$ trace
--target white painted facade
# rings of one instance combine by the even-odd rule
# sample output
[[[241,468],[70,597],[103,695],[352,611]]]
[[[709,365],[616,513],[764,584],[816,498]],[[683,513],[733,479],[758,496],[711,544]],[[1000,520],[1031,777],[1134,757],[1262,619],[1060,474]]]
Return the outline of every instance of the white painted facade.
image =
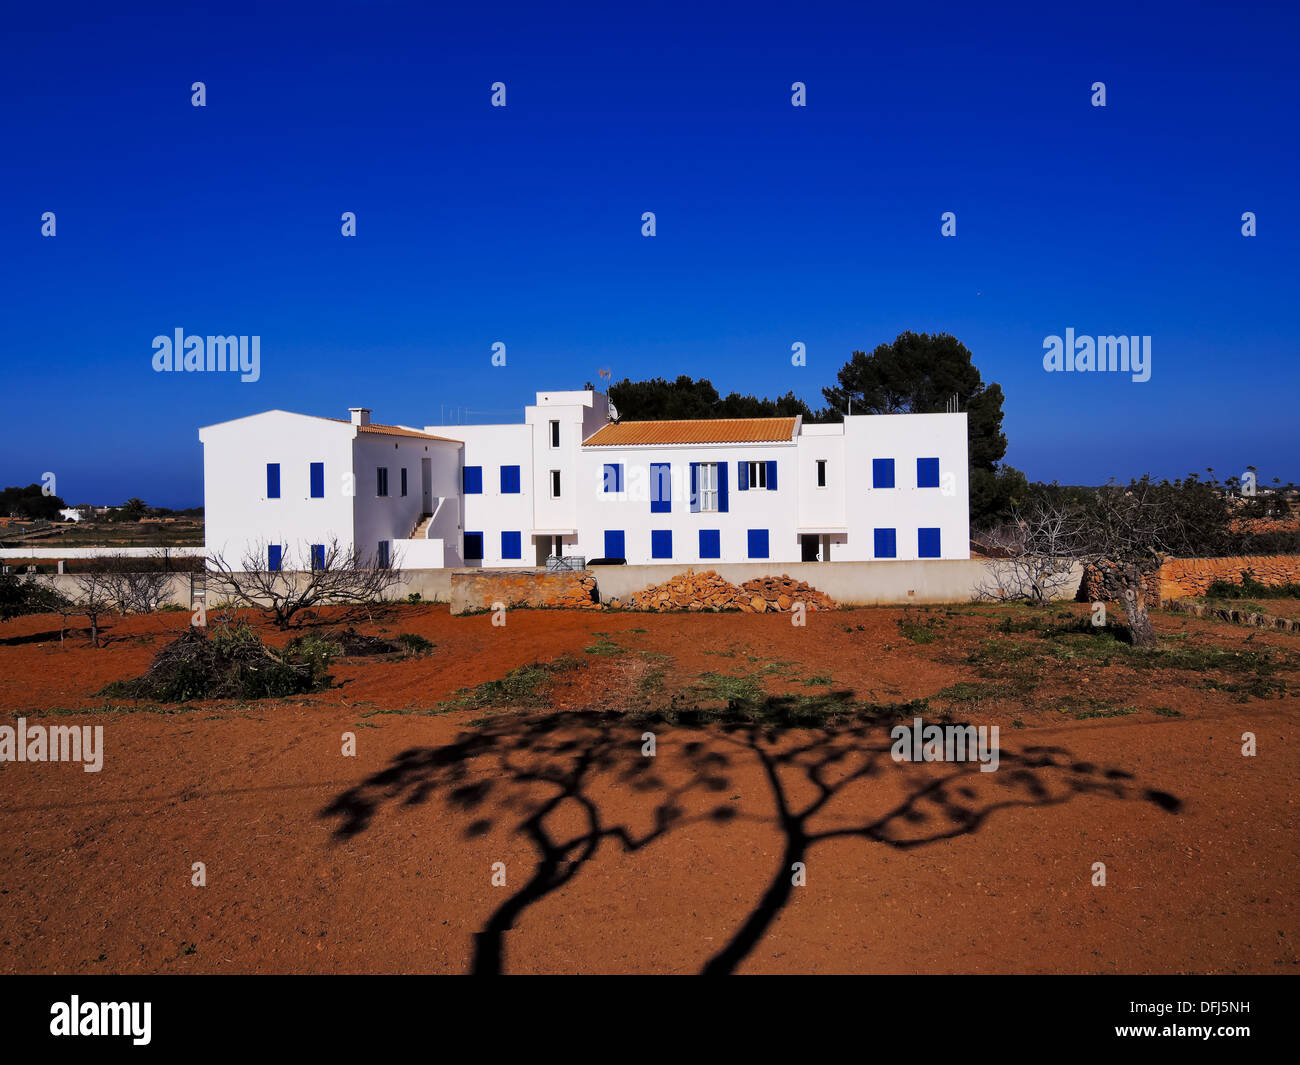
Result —
[[[232,561],[260,542],[284,543],[284,569],[310,558],[305,545],[327,543],[331,536],[373,558],[388,550],[404,569],[454,566],[519,567],[542,565],[550,554],[626,558],[629,564],[832,561],[970,557],[966,414],[851,416],[840,424],[806,425],[786,419],[785,437],[752,442],[592,444],[590,438],[609,422],[607,397],[591,391],[541,392],[519,425],[371,427],[366,412],[354,408],[350,422],[273,411],[203,428],[207,549]],[[325,496],[310,494],[310,463],[324,463]],[[268,462],[280,463],[280,497],[268,498]],[[388,495],[378,494],[379,468],[388,468]],[[408,469],[408,494],[400,495],[399,469]]]

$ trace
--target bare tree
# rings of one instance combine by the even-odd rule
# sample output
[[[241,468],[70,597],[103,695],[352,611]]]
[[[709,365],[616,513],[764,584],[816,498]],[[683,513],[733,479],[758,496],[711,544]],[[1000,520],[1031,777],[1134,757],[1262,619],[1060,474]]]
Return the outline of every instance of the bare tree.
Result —
[[[109,582],[116,605],[122,613],[149,613],[157,609],[165,599],[170,586],[171,576],[166,570],[169,564],[169,556],[155,553],[148,566],[142,565],[141,561],[120,555],[111,556],[104,560],[105,574]],[[151,568],[155,563],[159,568]]]
[[[303,545],[296,559],[291,559],[287,550],[281,555],[281,569],[268,569],[268,542],[250,543],[236,567],[219,554],[208,559],[208,586],[235,603],[267,612],[281,630],[289,628],[294,618],[306,609],[327,605],[365,606],[378,602],[400,582],[400,572],[395,558],[383,566],[376,559],[363,557],[355,546],[343,547],[335,537],[314,552],[310,545]],[[287,565],[292,561],[299,563],[296,569]]]
[[[75,589],[73,600],[76,605],[76,612],[86,615],[91,625],[91,642],[93,647],[100,648],[100,637],[99,620],[102,615],[111,612],[117,604],[116,593],[111,574],[99,571],[91,571],[75,575],[74,581]]]
[[[975,598],[1000,601],[1026,600],[1041,605],[1067,589],[1075,563],[1073,554],[1077,548],[1077,520],[1069,504],[1038,498],[1023,509],[1014,510],[1011,522],[994,529],[985,536],[984,544],[999,557],[988,565],[989,576],[976,585]]]

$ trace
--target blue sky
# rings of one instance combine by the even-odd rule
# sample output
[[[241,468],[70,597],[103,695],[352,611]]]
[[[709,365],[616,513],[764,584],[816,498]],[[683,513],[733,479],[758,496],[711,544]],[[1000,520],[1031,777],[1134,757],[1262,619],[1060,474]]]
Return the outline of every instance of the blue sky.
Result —
[[[1258,466],[1262,482],[1300,479],[1296,442],[1300,79],[1297,5],[1242,11],[1231,5],[709,4],[259,4],[235,1],[206,9],[168,3],[113,15],[102,5],[10,5],[0,40],[0,355],[9,398],[0,439],[0,484],[28,484],[52,470],[67,500],[194,505],[203,497],[198,426],[276,407],[335,416],[367,404],[378,421],[426,425],[457,406],[481,420],[517,420],[537,389],[580,388],[604,366],[620,377],[705,375],[723,392],[798,393],[813,405],[855,348],[868,350],[904,330],[953,332],[1006,394],[1007,460],[1035,479],[1078,482]],[[1072,327],[1079,335],[1151,335],[1152,380],[1044,373],[1043,339]],[[152,338],[175,331],[261,336],[261,380],[152,371]],[[807,108],[790,106],[792,82],[807,84]],[[340,235],[342,212],[357,213],[357,237]],[[942,212],[957,214],[957,237],[940,236]],[[507,84],[507,107],[489,106],[494,81]],[[1107,107],[1091,107],[1092,82],[1106,82]],[[190,106],[192,82],[206,83],[207,107]],[[1258,236],[1241,236],[1242,212],[1256,212]],[[41,237],[42,212],[56,212],[57,236]],[[793,342],[807,344],[807,366],[790,366]],[[641,236],[643,211],[656,212],[657,236]],[[489,363],[496,341],[507,345],[506,368]]]

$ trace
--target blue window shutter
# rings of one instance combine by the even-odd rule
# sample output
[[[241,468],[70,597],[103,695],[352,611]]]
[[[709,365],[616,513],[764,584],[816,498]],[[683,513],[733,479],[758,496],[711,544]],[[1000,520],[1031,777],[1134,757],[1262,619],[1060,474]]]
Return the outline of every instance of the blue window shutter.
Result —
[[[651,464],[650,507],[651,513],[667,513],[671,511],[671,477],[670,464],[666,463]]]
[[[310,494],[312,498],[324,498],[324,462],[310,463]]]
[[[465,531],[464,536],[464,557],[466,561],[475,560],[481,561],[483,557],[483,533]]]
[[[700,510],[699,481],[699,463],[690,463],[690,511],[697,514]]]
[[[728,512],[729,508],[728,483],[728,471],[729,467],[726,462],[719,462],[717,466],[718,484],[718,512]]]
[[[767,462],[767,490],[774,491],[777,489],[777,463],[774,459]]]
[[[720,559],[720,531],[701,529],[699,533],[699,555],[701,559]]]
[[[311,568],[314,570],[321,570],[325,568],[325,546],[322,544],[316,544],[311,546]]]
[[[918,558],[940,558],[940,528],[919,528],[918,533]]]
[[[767,529],[750,529],[748,533],[748,554],[751,559],[767,559],[769,554],[769,535]]]
[[[891,528],[887,529],[877,528],[874,532],[874,554],[876,558],[896,558],[896,531]]]
[[[462,484],[463,494],[482,494],[482,466],[464,466],[463,471]]]
[[[516,465],[500,467],[500,490],[502,494],[520,494],[520,467]]]
[[[745,461],[737,461],[738,477],[738,490],[745,491],[749,489],[749,464]]]
[[[917,488],[939,487],[939,459],[935,457],[917,459]]]
[[[607,464],[604,467],[603,492],[608,493],[622,493],[622,464]]]
[[[606,530],[604,536],[605,558],[625,558],[625,541],[624,532],[620,530]]]
[[[282,560],[282,546],[274,543],[268,546],[268,569],[272,572],[277,572],[281,570]]]
[[[659,559],[672,559],[672,535],[671,530],[652,530],[651,537],[652,558]]]
[[[501,558],[506,559],[522,559],[522,537],[520,531],[503,531],[501,535]]]
[[[268,463],[266,468],[267,476],[267,498],[280,498],[280,465],[277,463]]]
[[[872,459],[873,488],[895,488],[894,461],[891,457],[890,459]]]

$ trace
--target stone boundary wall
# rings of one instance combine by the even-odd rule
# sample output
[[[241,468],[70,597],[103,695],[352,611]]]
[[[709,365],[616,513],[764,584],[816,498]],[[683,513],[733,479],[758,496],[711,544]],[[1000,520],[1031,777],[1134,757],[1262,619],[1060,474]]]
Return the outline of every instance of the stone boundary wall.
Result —
[[[1165,562],[1159,572],[1161,600],[1203,596],[1210,584],[1217,580],[1240,582],[1242,571],[1251,570],[1255,579],[1264,585],[1275,586],[1293,583],[1300,584],[1300,556],[1292,555],[1272,556],[1243,556],[1203,559],[1172,559]]]
[[[1222,608],[1204,604],[1193,603],[1182,599],[1166,600],[1165,607],[1178,613],[1182,613],[1201,618],[1212,618],[1260,628],[1293,633],[1300,633],[1300,621],[1266,613],[1261,613],[1230,608]]]
[[[534,570],[478,569],[480,570],[452,572],[450,582],[450,602],[452,615],[492,609],[497,602],[507,607],[544,607],[570,609],[601,609],[596,597],[596,578],[589,572],[556,573]]]
[[[1144,581],[1147,605],[1185,598],[1203,596],[1214,581],[1240,582],[1242,571],[1250,570],[1256,580],[1265,585],[1274,586],[1300,582],[1300,556],[1280,555],[1276,556],[1237,556],[1197,559],[1167,559],[1157,571],[1148,575]],[[1100,597],[1100,578],[1090,569],[1084,576],[1079,596],[1086,601],[1097,601]]]

